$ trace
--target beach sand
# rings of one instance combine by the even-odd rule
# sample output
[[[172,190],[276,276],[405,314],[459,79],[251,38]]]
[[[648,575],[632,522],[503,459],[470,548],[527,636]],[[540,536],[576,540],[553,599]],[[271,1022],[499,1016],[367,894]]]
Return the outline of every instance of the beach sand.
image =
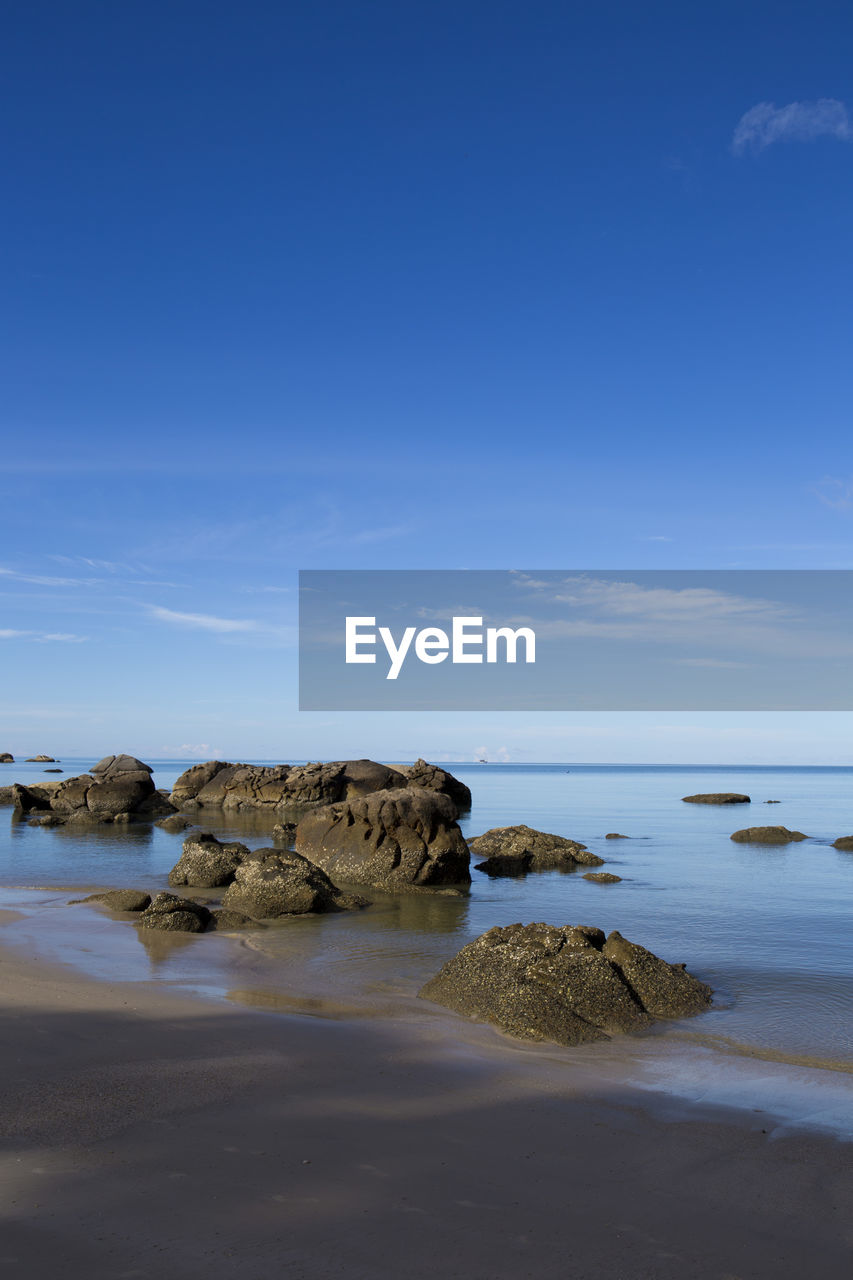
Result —
[[[766,1117],[692,1107],[605,1085],[533,1049],[518,1053],[487,1028],[457,1038],[453,1029],[469,1024],[440,1016],[425,1026],[260,1012],[150,984],[101,982],[5,949],[0,955],[3,1072],[1,1265],[5,1276],[82,1278],[207,1277],[465,1277],[469,1280],[640,1278],[848,1277],[851,1263],[851,1145],[817,1135],[770,1136]]]

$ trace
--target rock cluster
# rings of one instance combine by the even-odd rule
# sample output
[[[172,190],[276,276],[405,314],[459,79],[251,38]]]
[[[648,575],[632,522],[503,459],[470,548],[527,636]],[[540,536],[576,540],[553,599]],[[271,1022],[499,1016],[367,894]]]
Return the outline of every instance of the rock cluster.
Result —
[[[286,915],[347,910],[366,905],[366,900],[340,891],[320,867],[296,853],[269,847],[251,851],[240,842],[222,843],[209,833],[189,836],[184,842],[182,856],[169,874],[169,885],[202,888],[227,887],[222,906],[249,919],[260,920]]]
[[[340,881],[373,886],[390,892],[470,883],[468,848],[456,821],[458,811],[453,800],[441,792],[411,785],[400,789],[383,790],[311,811],[297,824],[295,848]]]
[[[205,906],[165,892],[156,895],[147,908],[140,913],[136,924],[138,928],[180,932],[200,933],[205,931],[211,919],[211,911]]]
[[[741,843],[751,843],[773,845],[781,845],[793,842],[798,842],[809,838],[803,832],[789,830],[786,826],[766,826],[764,827],[752,827],[739,830],[731,835],[731,840]]]
[[[107,756],[92,768],[91,773],[69,778],[54,784],[42,784],[29,787],[16,784],[12,787],[12,801],[17,811],[24,815],[49,811],[56,822],[122,822],[136,816],[151,818],[174,810],[166,795],[156,790],[151,775],[151,767],[129,755]]]
[[[40,754],[33,757],[26,758],[26,762],[39,763],[56,763],[54,758],[44,754]]]
[[[463,783],[439,767],[420,760],[413,765],[396,768],[365,759],[290,766],[286,764],[266,766],[210,761],[191,767],[177,780],[171,794],[172,805],[180,809],[216,808],[227,810],[285,810],[296,807],[322,805],[353,799],[380,791],[410,787],[432,790],[450,797],[459,811],[470,806],[470,791]]]
[[[564,837],[536,830],[523,825],[492,829],[469,841],[472,857],[485,859],[475,864],[475,868],[491,876],[518,876],[531,872],[549,870],[571,870],[579,865],[600,866],[605,861],[589,851],[584,844]]]
[[[518,1038],[569,1045],[605,1040],[612,1034],[644,1030],[657,1018],[676,1018],[700,1012],[711,1004],[712,990],[679,965],[671,965],[615,931],[608,936],[593,926],[557,927],[539,923],[493,928],[463,948],[419,993],[420,997],[467,1016],[485,1021]]]
[[[751,802],[750,796],[738,793],[704,793],[683,797],[683,802],[699,804],[724,805],[747,803]]]

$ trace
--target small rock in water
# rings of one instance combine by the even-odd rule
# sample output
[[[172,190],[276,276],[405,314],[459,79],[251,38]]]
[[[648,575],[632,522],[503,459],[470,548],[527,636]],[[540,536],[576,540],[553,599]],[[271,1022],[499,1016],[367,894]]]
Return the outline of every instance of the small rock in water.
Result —
[[[790,830],[783,826],[769,826],[765,827],[754,827],[738,830],[729,837],[735,842],[778,845],[802,841],[808,838],[804,833]]]
[[[631,837],[629,837],[620,833],[614,832],[610,832],[605,835],[605,839],[627,839]]]
[[[613,873],[603,872],[591,872],[583,874],[583,879],[602,884],[608,884],[620,882],[623,878]]]
[[[73,900],[82,903],[98,902],[112,910],[130,912],[142,912],[151,905],[151,895],[144,891],[129,889],[107,891],[93,894],[81,900]]]
[[[852,836],[841,837],[834,841],[833,846],[835,848],[842,851],[853,851],[853,834]]]
[[[529,871],[572,870],[578,865],[599,866],[605,861],[589,851],[584,844],[555,834],[539,831],[523,824],[509,827],[492,829],[469,841],[469,848],[473,857],[484,857],[484,861],[475,864],[475,868],[491,876],[519,876]]]
[[[681,798],[683,802],[688,803],[719,805],[750,803],[752,799],[748,795],[737,793],[702,793]]]
[[[136,926],[140,928],[197,933],[203,932],[209,923],[211,912],[204,906],[162,891],[140,915]]]

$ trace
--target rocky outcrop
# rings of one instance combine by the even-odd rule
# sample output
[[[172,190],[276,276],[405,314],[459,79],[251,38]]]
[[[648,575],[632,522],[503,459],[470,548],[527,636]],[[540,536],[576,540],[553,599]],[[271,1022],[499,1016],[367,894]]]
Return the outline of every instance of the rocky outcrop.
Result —
[[[15,758],[11,753],[5,752],[0,754],[0,764],[15,763]]]
[[[801,841],[809,838],[804,833],[790,830],[783,826],[767,826],[765,827],[754,827],[738,830],[730,836],[731,840],[741,843],[750,843],[770,845],[783,845],[788,843]]]
[[[752,802],[750,796],[737,793],[705,793],[682,797],[683,802],[688,803],[716,805],[726,805]]]
[[[216,808],[233,811],[265,809],[280,811],[306,806],[314,806],[355,799],[373,793],[410,786],[433,790],[450,797],[458,809],[469,808],[471,800],[469,789],[444,770],[420,760],[413,766],[396,768],[366,759],[348,761],[320,762],[292,766],[285,764],[267,766],[211,761],[190,767],[176,782],[170,797],[174,806],[181,809]]]
[[[613,873],[603,872],[589,872],[584,874],[582,878],[589,881],[602,884],[610,884],[620,882],[623,878]]]
[[[608,1039],[612,1034],[645,1030],[656,1018],[680,1017],[700,1012],[711,1004],[712,990],[679,966],[673,966],[615,932],[606,937],[601,930],[588,926],[515,925],[493,928],[463,948],[419,993],[420,997],[479,1020],[486,1021],[519,1038],[571,1046]]]
[[[610,832],[605,835],[605,839],[611,840],[620,839],[628,839],[631,838],[621,833],[615,832]]]
[[[135,926],[139,928],[181,932],[200,933],[205,930],[210,920],[211,912],[207,907],[165,892],[156,895],[148,907],[140,914]]]
[[[842,851],[853,851],[853,835],[849,836],[841,837],[835,840],[832,847]]]
[[[468,848],[456,821],[456,803],[440,792],[412,786],[399,789],[385,790],[322,808],[306,815],[297,825],[296,850],[315,861],[338,881],[372,885],[390,892],[470,883]]]
[[[272,848],[262,848],[246,855],[236,868],[233,879],[223,898],[223,908],[229,911],[241,913],[254,919],[264,919],[294,914],[336,912],[368,905],[365,900],[339,890],[320,867],[296,853]]]
[[[112,910],[135,913],[145,911],[151,904],[151,896],[147,892],[130,889],[120,889],[92,894],[81,900],[74,900],[85,903],[97,902]]]
[[[36,755],[38,756],[26,758],[26,762],[31,763],[56,763],[55,758],[42,754]]]
[[[475,864],[475,868],[491,876],[517,876],[532,872],[550,870],[572,870],[579,865],[600,866],[605,861],[589,851],[584,844],[553,834],[540,831],[523,825],[492,829],[470,841],[469,846],[472,857],[485,859]]]
[[[152,818],[175,810],[164,793],[155,789],[149,766],[129,755],[107,757],[94,766],[91,773],[30,787],[16,786],[12,788],[12,801],[20,813],[27,814],[35,810],[49,809],[59,822],[123,822],[135,817]]]
[[[202,833],[188,837],[184,842],[181,857],[169,873],[168,881],[171,886],[185,885],[203,888],[221,887],[230,884],[240,863],[249,853],[249,849],[239,842],[221,843],[211,833]]]
[[[451,798],[460,813],[470,809],[472,801],[470,789],[451,774],[438,766],[419,758],[412,766],[399,766],[399,770],[408,785],[434,790]]]

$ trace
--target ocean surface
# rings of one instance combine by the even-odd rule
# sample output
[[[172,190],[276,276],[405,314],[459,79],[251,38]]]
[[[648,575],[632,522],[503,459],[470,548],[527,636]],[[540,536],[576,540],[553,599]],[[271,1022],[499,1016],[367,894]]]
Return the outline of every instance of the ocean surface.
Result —
[[[183,839],[152,826],[42,829],[9,820],[10,809],[0,810],[0,905],[22,913],[2,936],[99,976],[168,982],[266,1007],[339,1015],[427,1016],[428,1009],[414,998],[421,984],[466,943],[493,925],[534,921],[594,925],[619,932],[706,980],[715,990],[715,1006],[700,1017],[665,1025],[653,1035],[564,1053],[596,1054],[603,1071],[627,1068],[636,1085],[767,1110],[779,1116],[853,1133],[853,854],[832,849],[835,838],[853,833],[853,768],[536,765],[448,763],[446,767],[470,786],[474,804],[460,824],[468,837],[495,826],[523,823],[585,842],[622,881],[611,886],[587,882],[579,871],[494,880],[474,870],[470,895],[383,897],[365,911],[287,920],[250,934],[177,939],[143,934],[89,906],[67,906],[72,889],[114,886],[163,889]],[[271,844],[272,817],[204,815],[201,826],[254,847]],[[728,838],[738,827],[779,824],[808,833],[807,841],[780,847],[737,844]],[[712,791],[745,792],[752,804],[721,807],[683,804],[683,795]],[[43,765],[0,765],[0,783],[46,780]],[[168,787],[191,761],[154,761],[156,785]],[[65,759],[60,766],[69,777],[95,762]],[[615,830],[629,839],[605,840]]]

